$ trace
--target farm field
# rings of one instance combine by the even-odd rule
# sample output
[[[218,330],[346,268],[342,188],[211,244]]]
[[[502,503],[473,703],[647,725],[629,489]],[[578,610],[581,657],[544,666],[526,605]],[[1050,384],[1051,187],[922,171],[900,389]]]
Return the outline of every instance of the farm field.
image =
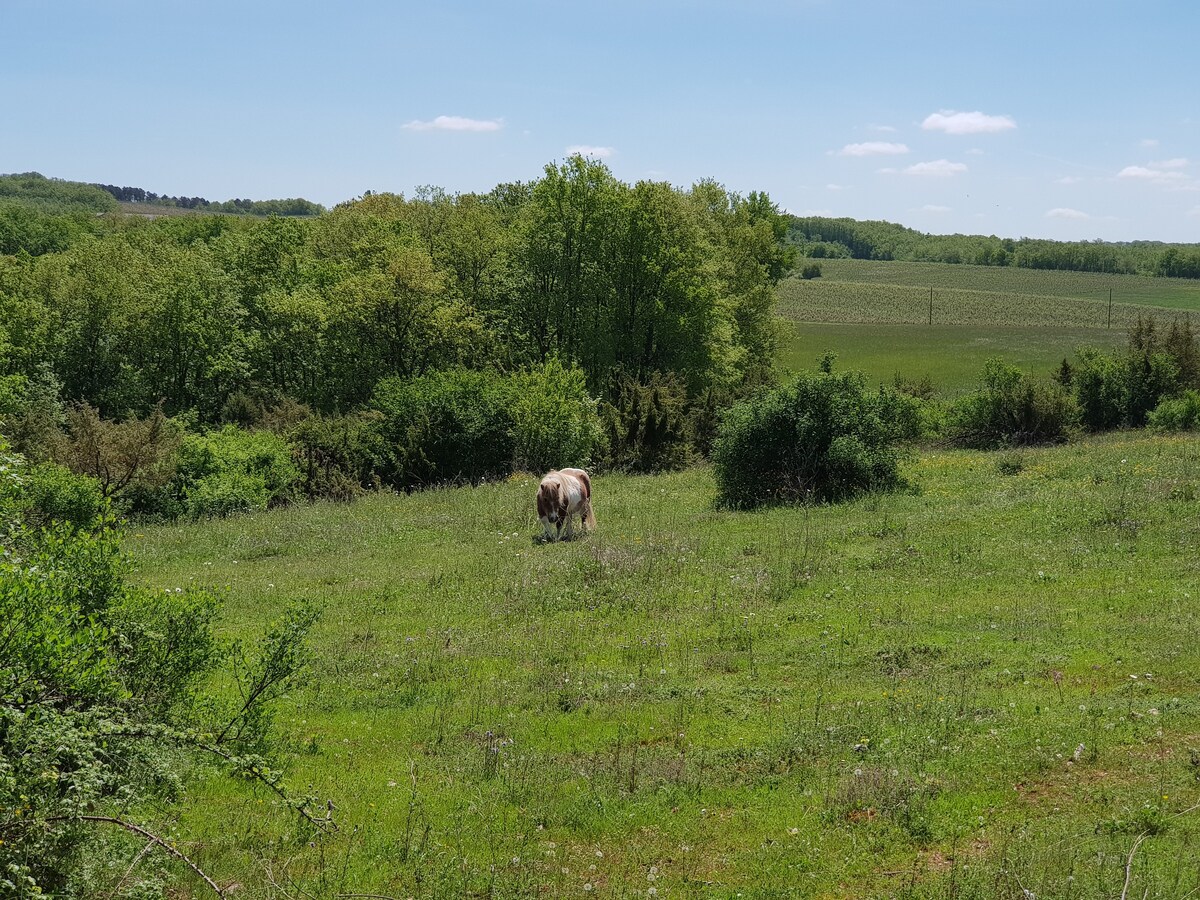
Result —
[[[954,396],[976,389],[986,359],[998,356],[1026,370],[1047,374],[1083,345],[1106,349],[1124,346],[1128,338],[1125,330],[1075,329],[1067,328],[952,326],[804,323],[784,322],[779,361],[785,370],[813,369],[827,351],[837,354],[837,368],[861,370],[872,383],[891,384],[897,373],[916,382],[928,376],[936,391],[944,396]]]
[[[1200,311],[1200,284],[1193,279],[1161,278],[1133,275],[1110,275],[1097,273],[934,263],[841,259],[818,260],[822,268],[821,281],[901,285],[924,289],[928,297],[928,288],[979,291],[1004,294],[1040,295],[1087,300],[1102,303],[1107,307],[1108,293],[1112,289],[1114,304],[1149,306]]]
[[[1032,371],[1049,372],[1082,346],[1121,347],[1137,317],[1151,315],[1165,327],[1173,320],[1200,311],[1200,286],[1187,280],[940,264],[821,259],[822,277],[814,280],[789,279],[779,284],[777,310],[783,322],[780,361],[788,369],[809,368],[828,350],[838,354],[838,367],[863,370],[872,380],[890,382],[897,373],[910,380],[929,376],[938,392],[952,396],[974,388],[986,358],[997,355]],[[1114,299],[1109,327],[1108,287],[1112,286]],[[928,325],[931,286],[933,290],[933,326]]]
[[[127,536],[134,580],[163,591],[204,583],[228,590],[221,627],[230,636],[254,631],[300,597],[323,604],[306,679],[278,711],[287,784],[333,802],[340,832],[314,839],[265,791],[215,778],[199,780],[175,814],[179,845],[222,884],[238,883],[238,897],[460,896],[755,897],[1185,897],[1200,891],[1200,648],[1194,638],[1200,625],[1200,443],[1138,433],[1013,455],[927,451],[907,463],[911,491],[836,506],[735,513],[713,509],[713,479],[704,467],[660,476],[596,478],[597,533],[569,544],[534,543],[533,479],[293,508],[190,525],[146,527]]]

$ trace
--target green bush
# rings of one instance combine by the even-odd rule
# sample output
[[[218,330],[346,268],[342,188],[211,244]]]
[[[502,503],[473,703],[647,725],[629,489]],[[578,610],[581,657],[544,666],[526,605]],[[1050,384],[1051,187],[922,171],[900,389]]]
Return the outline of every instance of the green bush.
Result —
[[[136,874],[127,861],[143,845],[156,852],[165,845],[126,842],[121,827],[130,818],[154,832],[154,820],[172,824],[167,808],[202,755],[244,776],[268,782],[265,760],[252,754],[263,745],[273,703],[292,679],[304,657],[303,643],[316,613],[303,609],[293,611],[251,649],[218,640],[212,631],[218,600],[209,594],[181,590],[147,593],[126,585],[116,529],[104,514],[78,524],[25,522],[23,512],[41,502],[38,497],[76,494],[78,486],[46,492],[45,484],[60,485],[58,472],[33,471],[0,440],[0,669],[0,896],[23,898],[54,896],[163,896],[159,873],[149,864]],[[239,685],[236,694],[201,697],[202,686],[219,667]],[[284,796],[287,803],[304,813],[304,804]]]
[[[386,482],[403,489],[446,482],[473,481],[502,476],[511,471],[514,448],[506,380],[493,372],[458,370],[436,373],[408,380],[386,378],[377,385],[371,405],[382,415],[381,428],[388,455],[383,474]]]
[[[28,481],[25,492],[26,499],[25,518],[27,522],[37,525],[47,525],[53,521],[65,523],[76,529],[88,528],[104,510],[105,502],[98,485],[93,478],[83,475],[77,475],[62,467],[52,463],[42,463],[31,468],[28,473]]]
[[[1200,391],[1187,390],[1180,397],[1163,400],[1149,416],[1148,425],[1154,430],[1168,432],[1190,431],[1200,429]]]
[[[231,425],[220,430],[201,435],[189,435],[183,440],[176,457],[176,472],[165,493],[176,499],[183,513],[193,518],[228,515],[237,512],[265,509],[289,501],[300,476],[289,445],[282,437],[266,431],[244,431]]]
[[[649,472],[670,470],[686,465],[691,456],[687,389],[683,379],[676,375],[653,373],[644,383],[625,373],[619,373],[612,378],[611,400],[603,402],[599,408],[607,437],[606,467],[631,472]]]
[[[552,360],[541,366],[507,376],[487,371],[449,370],[407,380],[385,379],[378,384],[371,404],[380,415],[378,430],[387,449],[382,476],[387,483],[406,489],[446,482],[470,482],[505,476],[516,468],[538,471],[568,465],[586,465],[601,445],[602,435],[594,401],[587,393],[583,372]]]
[[[509,377],[506,387],[509,416],[511,420],[512,467],[517,470],[540,472],[570,466],[580,467],[589,465],[603,438],[595,400],[588,395],[584,372],[578,368],[564,366],[558,359],[552,359],[539,366]]]
[[[894,489],[899,486],[900,436],[879,395],[866,390],[864,377],[858,373],[832,373],[828,359],[820,372],[802,374],[793,381],[731,408],[722,422],[714,445],[712,458],[720,503],[739,509],[772,502],[844,500],[866,491]]]
[[[379,484],[378,472],[383,469],[387,451],[380,429],[383,417],[378,411],[364,411],[344,416],[310,415],[288,426],[285,432],[293,447],[293,454],[301,473],[300,489],[310,498],[348,500]]]
[[[1078,420],[1078,409],[1070,396],[1061,385],[1054,381],[1039,382],[1030,375],[996,358],[985,363],[981,389],[962,398],[950,409],[948,427],[951,441],[958,446],[986,449],[998,447],[1061,442],[1067,440]]]

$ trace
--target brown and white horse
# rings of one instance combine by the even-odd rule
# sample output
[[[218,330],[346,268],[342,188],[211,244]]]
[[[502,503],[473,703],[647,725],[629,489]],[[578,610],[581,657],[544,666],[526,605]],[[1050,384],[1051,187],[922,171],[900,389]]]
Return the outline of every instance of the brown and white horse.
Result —
[[[591,502],[591,481],[586,471],[575,468],[552,471],[542,479],[537,492],[537,512],[548,540],[559,540],[565,527],[565,536],[569,540],[574,536],[573,516],[579,513],[583,530],[595,529],[596,523]]]

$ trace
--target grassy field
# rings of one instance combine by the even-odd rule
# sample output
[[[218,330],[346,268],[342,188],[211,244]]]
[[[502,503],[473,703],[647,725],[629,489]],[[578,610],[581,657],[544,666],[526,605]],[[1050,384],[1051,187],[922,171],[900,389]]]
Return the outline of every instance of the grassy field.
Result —
[[[1136,305],[1200,311],[1200,282],[1190,279],[1160,278],[1131,275],[1109,275],[1094,273],[950,264],[840,259],[821,261],[822,281],[898,285],[924,290],[927,303],[929,287],[937,289],[1031,296],[1036,295],[1083,300],[1103,304],[1106,310],[1110,289],[1114,305]]]
[[[916,381],[927,377],[942,396],[955,396],[976,388],[986,359],[998,356],[1022,368],[1046,375],[1083,345],[1106,349],[1124,346],[1128,338],[1124,330],[1017,327],[883,325],[784,322],[779,361],[785,370],[813,369],[826,352],[836,353],[838,368],[862,370],[872,382],[891,384],[897,374]]]
[[[711,474],[702,468],[656,477],[596,478],[597,533],[568,544],[536,544],[532,479],[404,496],[377,495],[351,505],[315,504],[215,522],[145,529],[129,536],[135,580],[160,590],[209,584],[228,590],[222,628],[230,635],[253,632],[299,597],[323,603],[307,677],[278,713],[288,783],[333,801],[340,833],[315,839],[265,792],[212,777],[193,786],[172,833],[189,855],[242,898],[413,896],[1179,898],[1200,893],[1200,597],[1200,443],[1192,439],[1123,435],[1019,455],[935,451],[911,458],[906,471],[912,490],[838,506],[737,513],[714,510]]]
[[[1172,320],[1200,311],[1200,284],[1189,280],[937,264],[822,259],[822,278],[813,280],[789,279],[780,284],[778,310],[784,326],[780,362],[789,369],[812,367],[827,349],[839,354],[838,366],[865,371],[873,380],[890,381],[897,373],[912,380],[929,375],[936,389],[947,396],[973,389],[986,358],[997,355],[1031,370],[1049,372],[1082,346],[1113,347],[1124,345],[1128,328],[1141,316],[1153,315],[1165,328]],[[933,326],[929,325],[930,288],[933,292]],[[1108,287],[1114,289],[1110,328]]]

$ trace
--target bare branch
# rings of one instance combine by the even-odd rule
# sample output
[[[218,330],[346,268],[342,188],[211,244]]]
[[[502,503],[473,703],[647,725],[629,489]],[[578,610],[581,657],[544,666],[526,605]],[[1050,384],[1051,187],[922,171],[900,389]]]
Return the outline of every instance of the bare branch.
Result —
[[[139,826],[114,817],[86,815],[60,816],[51,817],[46,821],[84,821],[115,825],[145,838],[185,864],[197,875],[204,880],[217,895],[224,900],[225,894],[216,882],[180,851],[173,847],[161,838],[146,829]]]

